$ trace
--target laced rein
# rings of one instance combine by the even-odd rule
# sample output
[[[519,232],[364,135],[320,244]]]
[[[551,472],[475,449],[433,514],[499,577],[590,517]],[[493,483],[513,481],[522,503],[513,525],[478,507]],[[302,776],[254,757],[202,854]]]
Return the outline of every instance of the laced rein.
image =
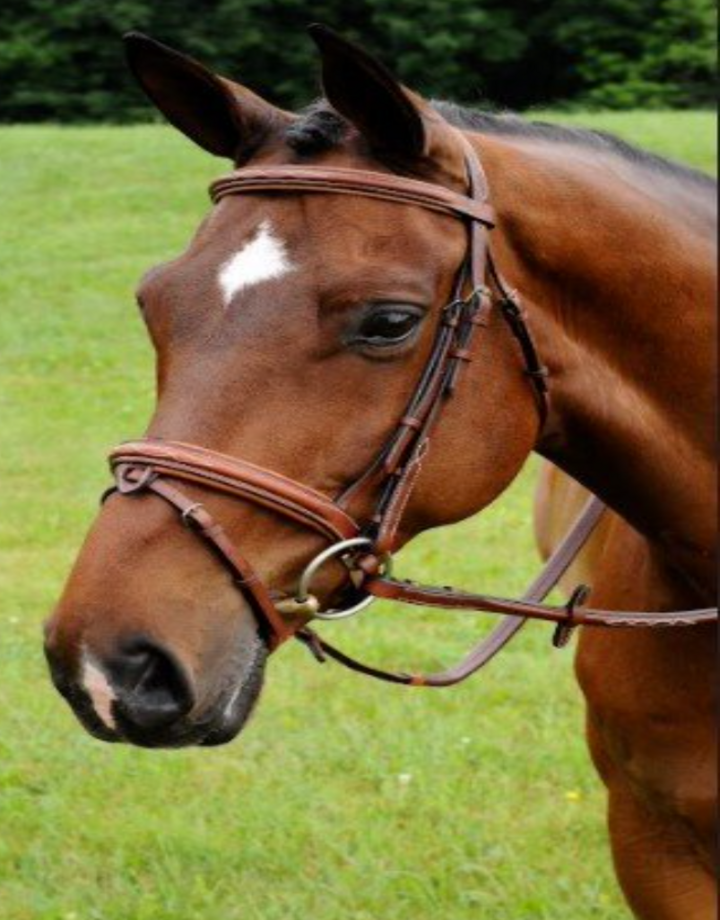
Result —
[[[487,183],[475,152],[465,138],[469,196],[419,180],[389,174],[343,168],[283,166],[244,168],[214,182],[210,191],[214,203],[229,195],[301,193],[348,194],[421,207],[461,219],[468,225],[469,247],[456,279],[453,298],[442,311],[431,354],[401,420],[369,469],[336,500],[273,471],[191,444],[146,438],[120,445],[109,455],[117,492],[125,496],[150,491],[172,506],[224,565],[263,626],[272,650],[292,636],[305,643],[319,661],[329,657],[356,671],[388,682],[431,687],[449,686],[467,678],[494,657],[530,618],[556,623],[553,643],[564,646],[576,626],[629,627],[689,626],[717,619],[717,609],[661,613],[602,611],[585,607],[589,589],[579,585],[566,605],[552,606],[542,603],[584,546],[606,507],[594,497],[520,601],[394,580],[390,576],[397,531],[418,475],[435,424],[447,399],[454,393],[463,368],[472,357],[472,344],[477,330],[487,325],[494,304],[518,343],[527,376],[535,392],[541,421],[547,412],[547,372],[542,365],[516,295],[508,289],[494,265],[486,240],[495,218],[487,200]],[[358,662],[326,642],[306,625],[311,618],[338,619],[358,611],[379,597],[416,605],[505,614],[502,622],[453,669],[429,675],[387,671]],[[189,482],[262,505],[322,535],[331,544],[305,568],[294,598],[277,597],[264,583],[221,526],[205,508],[168,480]],[[340,610],[323,611],[310,589],[318,569],[332,558],[342,561],[360,583],[361,599]],[[362,527],[346,510],[360,496],[378,496],[372,520]]]

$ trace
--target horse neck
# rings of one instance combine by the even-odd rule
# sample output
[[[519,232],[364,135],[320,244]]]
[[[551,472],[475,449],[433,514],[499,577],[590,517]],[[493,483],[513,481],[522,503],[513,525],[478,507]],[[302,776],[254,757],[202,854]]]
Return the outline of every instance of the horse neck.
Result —
[[[711,577],[709,553],[715,537],[714,383],[715,251],[703,188],[684,190],[677,176],[642,175],[642,168],[610,154],[484,136],[478,142],[500,221],[492,242],[501,269],[521,293],[541,355],[550,370],[551,412],[537,450],[609,503],[698,584]]]

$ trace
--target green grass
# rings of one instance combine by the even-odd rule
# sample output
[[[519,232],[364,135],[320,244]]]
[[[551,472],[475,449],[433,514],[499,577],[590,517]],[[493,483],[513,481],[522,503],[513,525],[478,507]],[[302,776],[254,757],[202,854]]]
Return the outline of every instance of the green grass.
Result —
[[[454,691],[426,692],[377,685],[332,666],[317,667],[300,647],[286,649],[270,664],[267,690],[256,717],[243,737],[228,748],[164,753],[101,745],[83,734],[45,677],[39,625],[53,603],[106,482],[104,451],[111,445],[142,430],[152,402],[152,357],[132,301],[133,284],[145,267],[178,251],[207,207],[205,185],[221,168],[170,131],[159,127],[78,129],[19,127],[0,131],[2,223],[0,230],[0,414],[2,506],[0,517],[0,914],[4,920],[374,920],[521,920],[617,920],[628,915],[617,894],[606,850],[603,795],[583,749],[581,701],[572,679],[570,654],[550,650],[548,629],[533,626],[483,675]],[[537,565],[528,521],[532,471],[483,518],[421,539],[407,552],[402,566],[427,578],[512,592],[522,588]],[[476,635],[477,625],[440,615],[414,617],[411,633],[399,614],[376,611],[332,631],[350,650],[387,664],[432,666],[452,660]],[[705,169],[714,169],[712,115],[631,113],[573,119],[602,126]]]

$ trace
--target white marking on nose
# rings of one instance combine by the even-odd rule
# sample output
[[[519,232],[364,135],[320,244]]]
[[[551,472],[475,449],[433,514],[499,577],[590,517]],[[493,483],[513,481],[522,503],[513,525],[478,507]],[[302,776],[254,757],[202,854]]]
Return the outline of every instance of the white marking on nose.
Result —
[[[269,221],[265,220],[260,224],[255,236],[221,266],[218,278],[224,297],[225,305],[229,305],[234,295],[244,288],[261,282],[280,278],[295,268],[288,255],[285,243],[275,234]]]
[[[117,698],[115,693],[105,674],[85,651],[82,657],[82,669],[81,682],[90,698],[96,713],[106,726],[111,729],[115,729],[115,720],[112,713],[112,704]]]

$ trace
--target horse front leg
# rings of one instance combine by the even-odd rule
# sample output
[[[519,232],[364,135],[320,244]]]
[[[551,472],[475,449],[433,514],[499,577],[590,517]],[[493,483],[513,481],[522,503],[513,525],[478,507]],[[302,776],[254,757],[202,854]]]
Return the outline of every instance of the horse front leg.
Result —
[[[700,858],[686,827],[677,816],[651,812],[621,780],[611,782],[609,789],[608,815],[611,844],[617,876],[629,904],[638,920],[717,920],[717,880]]]
[[[714,850],[716,819],[714,771],[701,770],[693,775],[691,792],[686,781],[690,773],[686,769],[677,774],[668,769],[670,757],[653,758],[656,769],[659,765],[665,791],[675,790],[675,795],[660,796],[652,793],[651,783],[637,784],[643,773],[648,781],[652,770],[647,763],[631,781],[630,774],[645,760],[639,752],[625,764],[617,756],[617,750],[628,746],[621,743],[603,713],[589,704],[587,736],[592,759],[608,791],[608,823],[611,847],[616,873],[626,899],[638,920],[717,920],[717,903],[718,891]],[[703,747],[694,739],[693,749],[698,751]]]

